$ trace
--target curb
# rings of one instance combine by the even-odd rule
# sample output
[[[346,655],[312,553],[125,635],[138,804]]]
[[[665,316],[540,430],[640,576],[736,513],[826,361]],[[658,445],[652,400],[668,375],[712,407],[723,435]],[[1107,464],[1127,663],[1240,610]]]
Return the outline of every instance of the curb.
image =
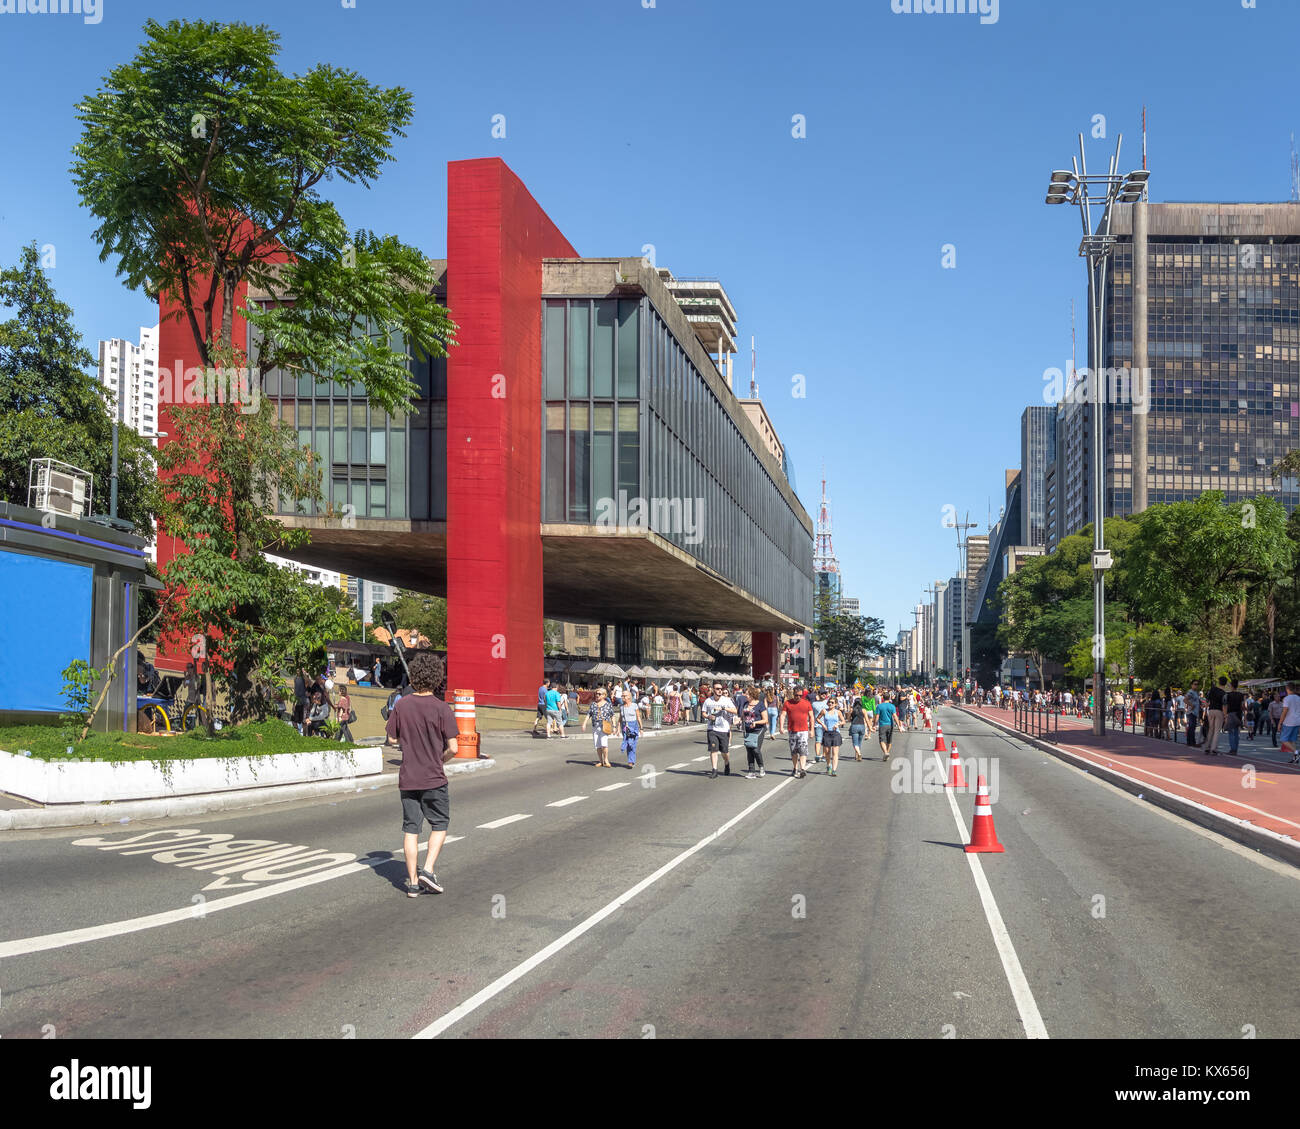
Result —
[[[1280,861],[1300,867],[1300,842],[1288,837],[1146,783],[1053,744],[1023,733],[992,718],[981,716],[982,720],[1012,736],[1173,814]],[[962,707],[957,707],[972,716],[980,716]]]
[[[239,810],[325,796],[374,790],[395,781],[396,773],[381,773],[369,776],[187,796],[99,804],[65,805],[28,809],[0,810],[0,831],[112,824],[127,821],[180,817]],[[494,766],[497,762],[490,757],[475,761],[449,762],[443,767],[448,775],[461,775]]]

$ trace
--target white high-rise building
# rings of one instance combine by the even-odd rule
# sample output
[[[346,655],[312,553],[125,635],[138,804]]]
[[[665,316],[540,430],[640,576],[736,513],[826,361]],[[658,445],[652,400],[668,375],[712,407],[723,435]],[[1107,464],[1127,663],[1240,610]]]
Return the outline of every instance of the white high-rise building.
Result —
[[[110,409],[121,422],[144,437],[156,436],[158,431],[158,407],[160,400],[158,369],[158,325],[140,328],[139,344],[123,339],[100,340],[99,345],[99,381],[109,392]]]

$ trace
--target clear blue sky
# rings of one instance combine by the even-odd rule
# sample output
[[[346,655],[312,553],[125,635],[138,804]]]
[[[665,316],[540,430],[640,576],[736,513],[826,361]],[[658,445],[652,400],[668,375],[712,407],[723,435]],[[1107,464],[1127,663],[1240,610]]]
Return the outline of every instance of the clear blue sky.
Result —
[[[583,255],[635,255],[652,242],[660,267],[723,279],[739,312],[741,340],[758,337],[760,391],[797,465],[799,494],[814,517],[824,459],[846,589],[894,633],[930,582],[956,571],[955,535],[940,525],[944,505],[996,520],[1006,468],[1019,465],[1019,413],[1041,399],[1043,370],[1063,366],[1070,353],[1069,301],[1085,293],[1076,214],[1042,204],[1048,172],[1067,163],[1096,114],[1106,115],[1107,140],[1089,140],[1090,161],[1102,162],[1122,130],[1126,167],[1140,165],[1140,109],[1147,104],[1152,200],[1287,200],[1290,132],[1300,127],[1294,54],[1300,39],[1300,3],[1268,0],[1096,0],[1085,8],[1052,0],[1001,0],[996,24],[968,15],[893,14],[889,0],[654,0],[483,0],[460,4],[398,0],[191,3],[179,0],[104,0],[99,24],[71,15],[0,14],[0,73],[5,159],[0,164],[0,262],[11,263],[24,242],[55,245],[54,282],[89,344],[156,322],[156,307],[124,289],[98,253],[67,173],[77,129],[73,107],[117,63],[133,57],[148,16],[270,23],[282,36],[281,66],[294,72],[323,60],[413,92],[417,118],[387,172],[370,192],[341,185],[334,194],[351,226],[396,233],[436,257],[445,254],[445,162],[497,154],[516,171]],[[491,138],[492,115],[506,115],[507,138]],[[956,245],[956,270],[941,268],[942,246]],[[806,139],[791,137],[794,114],[806,115]],[[793,374],[806,376],[806,398],[791,396]]]

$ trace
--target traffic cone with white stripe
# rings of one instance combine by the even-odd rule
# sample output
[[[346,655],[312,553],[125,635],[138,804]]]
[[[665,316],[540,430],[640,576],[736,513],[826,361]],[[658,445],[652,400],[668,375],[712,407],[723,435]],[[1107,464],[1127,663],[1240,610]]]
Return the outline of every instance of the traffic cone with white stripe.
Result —
[[[946,788],[966,790],[968,786],[964,776],[963,764],[959,756],[957,748],[954,742],[949,760],[949,777]]]
[[[946,744],[943,737],[941,723],[937,726],[936,733],[936,741],[933,751],[940,752],[948,751]]]
[[[930,729],[931,725],[931,715],[929,709],[923,710],[924,724],[925,729]]]
[[[979,775],[977,781],[977,797],[971,833],[971,840],[964,848],[967,853],[1005,853],[1005,848],[997,839],[985,776]]]

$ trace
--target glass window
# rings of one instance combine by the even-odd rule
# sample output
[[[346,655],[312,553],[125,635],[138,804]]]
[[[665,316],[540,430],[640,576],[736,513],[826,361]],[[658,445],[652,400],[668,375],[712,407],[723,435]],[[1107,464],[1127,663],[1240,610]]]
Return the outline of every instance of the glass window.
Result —
[[[592,456],[593,478],[593,497],[598,508],[602,499],[616,499],[615,482],[614,421],[614,405],[595,405],[593,412],[593,437]]]
[[[369,435],[370,441],[369,462],[374,465],[384,465],[386,461],[386,433],[381,424],[377,429],[370,431]]]
[[[590,410],[587,404],[569,403],[569,469],[568,478],[569,500],[569,521],[587,523],[590,515]]]
[[[387,474],[388,516],[403,518],[408,514],[406,493],[407,477],[407,435],[403,427],[393,427],[389,433],[389,449],[390,455]],[[440,465],[445,467],[445,433],[443,433],[443,461]]]
[[[618,309],[619,319],[617,339],[617,394],[619,398],[636,398],[638,394],[638,361],[639,357],[638,334],[638,302],[634,300],[620,300]]]
[[[627,405],[619,404],[618,411],[617,458],[618,462],[618,489],[627,491],[630,498],[638,496],[640,492],[639,480],[640,438],[639,433],[638,408],[636,404]]]
[[[386,516],[386,493],[384,484],[375,483],[369,486],[369,516],[382,517]]]
[[[593,395],[598,398],[612,398],[614,394],[614,352],[615,324],[617,317],[617,302],[612,300],[596,301],[596,317],[593,368]]]
[[[565,303],[561,301],[548,301],[545,313],[545,395],[547,399],[562,398],[565,394],[564,384],[565,378]]]
[[[553,403],[546,406],[544,512],[544,520],[548,522],[562,522],[566,520],[565,486],[566,478],[565,404]]]
[[[575,303],[570,307],[569,318],[569,397],[587,398],[589,392],[588,365],[589,357],[590,308],[588,303]]]

